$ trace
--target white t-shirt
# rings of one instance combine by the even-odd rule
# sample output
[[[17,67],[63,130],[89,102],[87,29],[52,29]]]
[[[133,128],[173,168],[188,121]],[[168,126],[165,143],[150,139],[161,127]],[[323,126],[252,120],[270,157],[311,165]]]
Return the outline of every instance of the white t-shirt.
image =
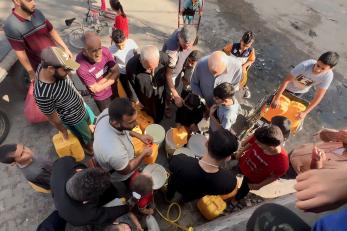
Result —
[[[298,64],[293,70],[292,68],[291,75],[296,79],[288,84],[286,89],[292,92],[297,93],[307,93],[312,86],[317,86],[320,88],[324,89],[328,89],[333,79],[333,74],[332,70],[322,74],[315,74],[312,72],[313,68],[317,61],[312,59],[301,62],[302,63]]]
[[[94,156],[100,166],[107,171],[113,170],[120,171],[126,168],[130,160],[134,159],[134,148],[128,131],[119,131],[110,125],[108,113],[108,109],[105,109],[98,117],[97,124],[95,129],[93,146],[94,152]],[[132,173],[125,175],[121,175],[116,172],[112,174],[112,178],[116,181],[124,181],[130,177]]]
[[[138,46],[133,39],[128,39],[127,38],[125,47],[121,50],[114,44],[109,49],[113,56],[120,70],[121,75],[122,74],[126,74],[126,65],[130,58],[131,59],[134,55],[134,50],[135,52],[138,48]]]

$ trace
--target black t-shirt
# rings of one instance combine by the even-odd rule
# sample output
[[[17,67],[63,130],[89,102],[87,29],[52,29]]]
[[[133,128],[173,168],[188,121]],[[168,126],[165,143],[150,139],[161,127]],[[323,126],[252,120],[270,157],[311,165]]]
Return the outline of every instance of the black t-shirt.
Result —
[[[172,157],[170,164],[170,170],[172,173],[171,177],[170,182],[175,190],[182,194],[184,201],[189,201],[201,198],[206,195],[222,195],[227,194],[233,191],[237,184],[236,176],[229,171],[222,169],[215,173],[207,173],[201,168],[199,164],[199,160],[195,158],[189,157],[183,154],[179,154]]]
[[[95,225],[111,224],[116,218],[128,212],[129,210],[127,205],[112,207],[102,207],[101,205],[106,203],[106,201],[100,201],[109,196],[105,194],[110,192],[107,190],[104,194],[100,196],[100,200],[99,202],[83,204],[82,202],[76,201],[70,198],[65,189],[66,183],[75,173],[76,168],[86,168],[83,164],[77,163],[73,157],[64,157],[57,160],[53,165],[51,180],[51,190],[55,206],[60,216],[65,220],[74,226]],[[113,197],[117,197],[116,193]]]
[[[177,108],[176,114],[176,118],[175,122],[178,123],[182,124],[184,126],[189,127],[193,124],[197,124],[202,120],[203,116],[203,107],[204,107],[203,105],[198,108],[191,110],[185,106],[183,106],[179,108]]]
[[[160,58],[158,67],[154,71],[154,75],[147,73],[145,69],[142,65],[140,61],[140,55],[136,55],[131,58],[128,62],[126,66],[127,78],[129,82],[136,94],[138,99],[144,107],[144,110],[155,119],[156,122],[160,122],[163,116],[165,99],[164,101],[164,93],[166,81],[166,69],[168,62],[168,57],[166,53],[160,52]],[[134,98],[132,95],[130,98]]]

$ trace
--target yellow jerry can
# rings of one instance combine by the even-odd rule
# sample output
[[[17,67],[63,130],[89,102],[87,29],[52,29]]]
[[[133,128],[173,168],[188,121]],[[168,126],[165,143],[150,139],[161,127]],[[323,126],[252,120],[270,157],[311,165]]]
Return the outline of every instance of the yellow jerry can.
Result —
[[[180,126],[182,127],[173,128],[172,133],[173,140],[176,145],[176,147],[181,147],[186,144],[188,143],[188,133],[185,127],[184,126]]]
[[[219,196],[217,196],[209,195],[205,196],[198,201],[197,206],[202,215],[208,220],[212,220],[222,214],[223,212],[226,208],[226,202]]]
[[[118,95],[119,97],[123,97],[126,98],[127,96],[127,95],[122,84],[118,78],[117,83],[117,87]]]
[[[28,182],[31,186],[36,192],[44,193],[48,193],[47,194],[51,192],[50,190],[43,188],[29,181]]]
[[[136,121],[138,125],[142,131],[143,133],[147,127],[148,126],[154,123],[154,122],[153,118],[146,113],[146,112],[139,110],[138,109],[137,114],[138,112]]]
[[[140,128],[138,124],[136,127],[131,130],[138,133],[140,134],[143,134],[141,129]]]
[[[155,163],[156,159],[157,159],[159,146],[158,144],[152,144],[152,155],[144,158],[144,162],[147,164],[150,164]],[[140,155],[142,152],[146,144],[145,144],[140,140],[137,138],[133,137],[132,140],[133,145],[134,147],[135,155],[136,157]]]
[[[68,132],[68,140],[64,140],[63,136],[61,132],[53,136],[52,141],[54,145],[56,151],[59,157],[70,156],[74,157],[77,161],[82,161],[85,157],[84,151],[78,139],[69,131]]]

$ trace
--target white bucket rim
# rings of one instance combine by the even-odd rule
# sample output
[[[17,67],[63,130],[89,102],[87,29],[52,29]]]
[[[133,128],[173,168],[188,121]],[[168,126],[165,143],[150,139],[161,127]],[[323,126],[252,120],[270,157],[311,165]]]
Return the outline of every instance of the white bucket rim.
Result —
[[[155,190],[159,189],[164,186],[167,180],[168,176],[166,169],[161,165],[156,163],[154,163],[146,166],[143,170],[143,172],[148,174],[152,176],[153,182],[153,189]]]
[[[165,133],[165,129],[161,125],[157,124],[152,124],[148,126],[147,126],[144,132],[144,134],[147,134],[153,137],[153,142],[159,144],[160,144],[164,141],[166,132]],[[154,137],[151,133],[150,135],[151,131],[151,128],[152,129],[155,128],[159,130],[157,130],[159,134],[156,134]],[[150,131],[150,133],[147,132]]]

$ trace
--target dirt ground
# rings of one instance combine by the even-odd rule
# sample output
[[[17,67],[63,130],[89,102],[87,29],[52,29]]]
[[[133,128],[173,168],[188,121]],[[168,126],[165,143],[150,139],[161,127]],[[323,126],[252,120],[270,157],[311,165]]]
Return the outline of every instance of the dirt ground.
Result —
[[[345,38],[347,34],[347,3],[342,0],[325,1],[321,0],[296,0],[288,1],[264,0],[260,1],[252,0],[206,0],[205,7],[199,33],[199,47],[205,54],[221,48],[229,40],[237,41],[245,30],[253,30],[256,34],[256,42],[254,46],[257,52],[257,60],[251,69],[249,84],[252,94],[251,102],[255,104],[265,95],[269,94],[277,88],[285,74],[289,72],[292,67],[304,60],[311,58],[316,58],[325,51],[330,50],[337,51],[340,55],[340,62],[335,69],[335,78],[326,96],[319,106],[306,118],[303,129],[294,137],[290,138],[286,145],[288,150],[304,142],[312,141],[311,135],[323,127],[340,128],[347,125],[347,113],[344,101],[347,95],[347,81],[344,74],[347,61],[347,53],[345,47]],[[4,180],[0,181],[0,230],[34,230],[38,223],[53,210],[52,202],[50,196],[43,196],[33,192],[16,169],[1,165],[0,177]],[[148,44],[154,44],[160,48],[167,37],[177,26],[177,0],[132,0],[123,2],[124,7],[129,16],[130,30],[130,36],[141,46]],[[12,127],[9,135],[5,143],[23,142],[42,155],[48,154],[56,159],[50,139],[56,132],[49,124],[31,125],[24,120],[22,113],[24,95],[20,80],[22,75],[17,65],[0,87],[1,98],[4,94],[10,95],[10,103],[0,101],[0,107],[8,113]],[[86,11],[86,3],[82,0],[60,0],[56,2],[45,0],[39,0],[38,6],[52,22],[57,29],[61,30],[62,36],[70,32],[64,29],[63,18],[76,17],[80,20]],[[181,223],[185,225],[197,225],[205,222],[196,210],[195,205],[189,204],[184,206]],[[12,4],[10,0],[0,1],[0,23],[4,20],[10,11]],[[280,181],[275,183],[266,193],[278,190]],[[162,223],[162,230],[173,230],[172,226]],[[109,36],[104,36],[103,41],[105,46],[109,45]],[[313,97],[311,92],[308,97]],[[293,189],[289,188],[287,192]]]

